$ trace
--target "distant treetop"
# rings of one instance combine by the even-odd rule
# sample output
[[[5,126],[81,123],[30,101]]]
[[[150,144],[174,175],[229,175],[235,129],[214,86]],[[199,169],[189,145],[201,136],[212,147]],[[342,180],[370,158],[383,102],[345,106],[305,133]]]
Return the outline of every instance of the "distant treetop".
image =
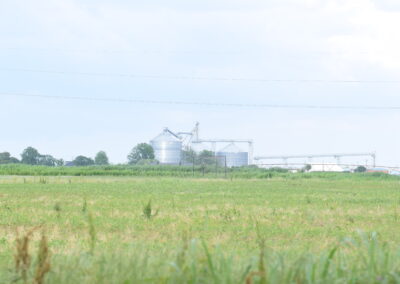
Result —
[[[107,154],[103,151],[99,151],[96,155],[95,160],[94,160],[96,165],[109,165],[109,160]]]
[[[144,143],[140,143],[132,149],[132,150],[128,156],[128,163],[131,164],[136,164],[140,162],[142,160],[154,160],[155,157],[153,148],[150,144]]]
[[[76,166],[90,166],[95,164],[94,160],[90,158],[81,155],[79,156],[78,156],[74,159],[73,164]]]

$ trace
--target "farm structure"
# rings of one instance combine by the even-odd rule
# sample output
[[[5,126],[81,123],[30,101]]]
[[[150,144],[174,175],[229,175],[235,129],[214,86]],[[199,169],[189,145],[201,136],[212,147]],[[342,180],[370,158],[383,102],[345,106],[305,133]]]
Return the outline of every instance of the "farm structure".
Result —
[[[311,171],[321,171],[344,172],[351,171],[361,165],[370,168],[376,168],[376,153],[372,152],[358,153],[344,153],[324,154],[267,156],[267,155],[258,156],[254,157],[254,143],[252,139],[204,138],[200,137],[199,123],[196,124],[192,131],[182,132],[174,132],[166,128],[150,142],[154,150],[156,160],[163,165],[182,165],[188,162],[184,158],[183,151],[193,151],[200,148],[210,149],[216,159],[216,164],[228,167],[240,167],[250,165],[256,165],[260,167],[280,167],[298,169],[306,165],[311,165]],[[362,161],[343,163],[343,159],[349,158],[368,159]],[[329,159],[334,161],[334,163],[325,160],[319,161],[315,161],[315,159]],[[238,145],[244,146],[248,149],[243,150]]]
[[[181,163],[182,151],[182,142],[180,138],[166,127],[161,134],[156,137],[150,142],[153,148],[156,159],[162,164],[177,165]]]
[[[193,149],[193,146],[200,145],[211,144],[212,151],[216,157],[224,158],[224,163],[228,167],[234,167],[245,166],[253,163],[253,141],[249,139],[200,139],[199,134],[199,123],[197,123],[194,129],[190,132],[172,132],[169,128],[164,128],[163,132],[153,139],[150,142],[154,150],[155,157],[161,164],[178,165],[182,164],[182,151]],[[236,146],[237,143],[244,143],[248,145],[248,151],[243,151]],[[217,145],[222,144],[226,144],[230,144],[217,151]]]
[[[225,162],[227,167],[239,167],[248,165],[249,155],[249,153],[243,151],[233,143],[230,144],[219,151],[216,154],[217,157],[225,157]]]

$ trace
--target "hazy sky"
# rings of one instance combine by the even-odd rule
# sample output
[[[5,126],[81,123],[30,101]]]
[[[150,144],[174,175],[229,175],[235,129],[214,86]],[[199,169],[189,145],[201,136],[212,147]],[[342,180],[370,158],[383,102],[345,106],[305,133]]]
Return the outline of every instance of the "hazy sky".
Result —
[[[400,2],[393,0],[273,0],[265,1],[237,0],[168,1],[42,0],[2,0],[0,4],[0,94],[11,93],[168,101],[293,105],[400,106],[400,83],[258,82],[251,79],[306,80],[400,80]],[[113,102],[61,100],[0,95],[0,151],[8,151],[18,157],[25,147],[32,146],[45,153],[69,160],[80,154],[92,156],[99,150],[105,150],[113,163],[124,162],[130,149],[139,142],[148,142],[166,126],[176,131],[189,131],[199,120],[202,138],[254,138],[256,155],[300,154],[377,151],[379,165],[400,165],[399,134],[400,111],[272,109],[265,108],[173,105],[155,105]],[[73,72],[148,75],[160,78],[78,75]],[[250,80],[234,81],[175,79],[168,76],[220,78],[242,78]],[[24,72],[20,69],[62,71],[68,74]]]

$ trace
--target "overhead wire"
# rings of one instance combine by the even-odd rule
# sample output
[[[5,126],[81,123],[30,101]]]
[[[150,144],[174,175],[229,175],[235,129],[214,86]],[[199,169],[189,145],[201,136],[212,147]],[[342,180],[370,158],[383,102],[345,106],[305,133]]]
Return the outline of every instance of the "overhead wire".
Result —
[[[399,84],[400,80],[346,80],[340,79],[336,80],[324,79],[276,79],[254,78],[226,77],[198,76],[176,75],[162,75],[140,74],[118,73],[85,72],[71,71],[48,70],[40,69],[11,68],[0,68],[0,71],[13,72],[42,73],[48,74],[65,75],[90,76],[115,77],[136,78],[150,79],[185,80],[217,81],[244,82],[276,83],[328,83],[351,84],[358,84],[356,83],[365,84]]]
[[[251,104],[245,103],[229,103],[207,102],[180,101],[174,100],[153,100],[141,99],[121,98],[99,97],[68,96],[60,95],[52,95],[36,94],[22,93],[0,92],[0,96],[23,97],[48,99],[71,100],[90,101],[107,102],[126,103],[149,104],[172,105],[186,105],[195,106],[218,107],[245,108],[253,108],[290,109],[327,110],[367,110],[371,111],[388,110],[400,110],[400,106],[360,106],[318,105],[313,105],[309,104],[305,105],[270,104],[256,103]]]
[[[223,55],[251,55],[258,54],[272,56],[297,57],[305,58],[327,56],[325,55],[334,56],[352,56],[356,55],[387,54],[387,51],[383,50],[359,50],[355,51],[335,50],[309,50],[306,52],[288,51],[283,54],[281,49],[276,49],[269,50],[261,49],[186,49],[145,48],[137,49],[112,49],[108,48],[104,49],[98,49],[94,48],[86,49],[58,47],[34,47],[0,46],[0,50],[9,51],[40,51],[48,53],[49,52],[76,53],[84,53],[121,54],[127,55],[132,54],[138,54],[142,55],[151,54],[184,54],[192,55],[190,54]]]

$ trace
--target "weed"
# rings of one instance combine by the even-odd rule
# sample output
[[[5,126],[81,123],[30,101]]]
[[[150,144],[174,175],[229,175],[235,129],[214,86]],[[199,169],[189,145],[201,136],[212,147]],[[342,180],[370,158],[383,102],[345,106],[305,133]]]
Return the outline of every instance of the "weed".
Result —
[[[219,283],[217,275],[215,269],[214,265],[213,260],[206,244],[203,239],[202,243],[203,247],[203,248],[205,252],[207,260],[208,267],[209,271],[210,271],[215,283]]]
[[[258,271],[254,271],[249,273],[246,278],[245,283],[248,284],[252,284],[253,282],[253,278],[257,276],[260,278],[259,284],[266,284],[267,282],[266,274],[267,274],[266,270],[266,266],[264,262],[265,256],[265,243],[266,241],[260,230],[260,226],[258,222],[256,222],[256,226],[257,240],[259,248],[258,269]]]
[[[158,210],[157,210],[154,212],[153,208],[152,210],[151,200],[149,200],[149,201],[143,209],[143,214],[146,219],[151,220],[149,219],[153,218],[158,215]]]
[[[185,232],[182,237],[182,247],[180,250],[177,255],[176,262],[177,267],[181,270],[183,270],[183,268],[187,254],[188,249],[189,245],[188,234],[189,233]]]
[[[3,207],[5,209],[11,211],[11,208],[6,204],[4,204]]]
[[[90,254],[94,255],[94,252],[96,244],[96,233],[93,218],[91,213],[89,213],[88,216],[89,234],[90,240],[89,245],[90,243]]]
[[[82,207],[82,212],[85,213],[87,212],[87,202],[85,197]]]
[[[60,219],[61,213],[61,209],[62,211],[60,203],[57,202],[54,206],[54,210],[56,211],[58,219],[59,217]]]
[[[223,217],[221,218],[227,222],[231,222],[232,221],[236,218],[240,217],[240,211],[235,208],[231,209],[226,209],[221,211],[223,212],[220,212],[220,216]]]

